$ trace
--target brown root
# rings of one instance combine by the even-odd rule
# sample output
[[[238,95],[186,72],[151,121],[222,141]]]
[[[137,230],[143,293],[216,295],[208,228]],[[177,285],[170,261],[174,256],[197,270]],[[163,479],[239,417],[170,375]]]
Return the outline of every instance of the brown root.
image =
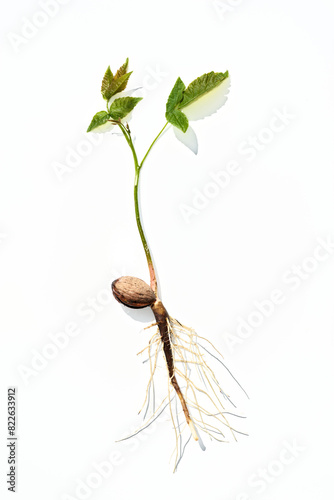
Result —
[[[190,416],[189,410],[182,392],[176,379],[173,352],[171,345],[169,322],[169,317],[167,312],[161,301],[158,298],[151,307],[156,319],[160,333],[161,339],[163,343],[163,348],[164,352],[169,375],[170,382],[179,398],[187,423],[191,431],[193,438],[198,442],[198,436],[194,425]]]
[[[138,308],[150,306],[155,317],[155,323],[146,328],[154,326],[158,327],[148,344],[139,354],[147,353],[150,367],[150,378],[147,386],[144,403],[139,413],[146,407],[144,413],[144,423],[132,436],[137,434],[151,425],[168,406],[172,423],[174,428],[176,444],[173,454],[175,453],[174,472],[177,468],[192,435],[204,451],[205,447],[200,436],[201,432],[206,433],[210,439],[222,442],[228,442],[224,433],[227,429],[236,441],[236,434],[244,434],[229,423],[227,416],[245,418],[224,408],[227,403],[235,407],[229,396],[222,388],[214,372],[207,362],[207,354],[221,364],[236,383],[242,388],[226,366],[221,360],[222,356],[210,341],[198,335],[193,329],[185,327],[178,321],[170,317],[162,302],[156,297],[152,289],[144,282],[136,278],[124,277],[113,282],[112,287],[115,298],[125,306]],[[164,359],[168,374],[168,394],[161,398],[162,402],[156,409],[155,378],[159,364],[161,350],[164,352]],[[187,427],[191,432],[188,440],[184,442],[182,435]]]

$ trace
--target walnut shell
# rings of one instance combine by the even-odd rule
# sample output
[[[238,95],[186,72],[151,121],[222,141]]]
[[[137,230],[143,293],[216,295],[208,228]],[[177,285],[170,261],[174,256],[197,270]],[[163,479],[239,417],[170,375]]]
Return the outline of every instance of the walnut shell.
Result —
[[[131,308],[143,308],[151,305],[156,301],[156,297],[151,287],[142,280],[138,278],[128,276],[124,276],[113,281],[111,286],[113,294],[117,301]]]

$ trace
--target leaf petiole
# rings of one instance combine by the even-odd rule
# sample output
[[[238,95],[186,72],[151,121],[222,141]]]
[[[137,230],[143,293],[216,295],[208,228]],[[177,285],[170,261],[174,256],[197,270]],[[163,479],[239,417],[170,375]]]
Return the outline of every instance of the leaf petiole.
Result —
[[[155,143],[157,141],[164,131],[168,124],[168,122],[166,122],[166,123],[159,133],[153,141],[145,155],[142,161],[139,166],[140,169],[143,165],[147,157]]]
[[[120,128],[132,152],[134,160],[135,168],[136,170],[139,169],[139,165],[137,156],[136,152],[131,136],[130,129],[125,127],[123,123],[119,122],[116,122]]]

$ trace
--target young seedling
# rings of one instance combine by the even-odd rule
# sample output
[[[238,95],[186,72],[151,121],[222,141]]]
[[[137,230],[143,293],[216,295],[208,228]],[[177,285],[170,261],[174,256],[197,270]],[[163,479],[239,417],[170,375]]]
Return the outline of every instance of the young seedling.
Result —
[[[160,298],[155,270],[146,237],[142,225],[138,199],[140,172],[152,148],[168,127],[172,125],[176,137],[197,154],[198,147],[196,136],[188,121],[201,119],[214,113],[226,102],[230,81],[228,72],[221,73],[210,72],[199,77],[186,87],[181,78],[177,79],[166,104],[166,123],[151,144],[141,162],[138,159],[130,128],[128,124],[130,113],[142,99],[131,95],[136,91],[125,91],[130,75],[127,59],[114,75],[109,66],[103,78],[101,92],[106,102],[106,111],[96,112],[86,132],[107,132],[117,125],[123,135],[133,155],[135,173],[134,184],[134,204],[136,220],[138,229],[147,260],[150,278],[150,285],[137,277],[124,276],[117,279],[112,283],[112,292],[117,301],[128,307],[137,309],[147,307],[151,308],[156,322],[151,326],[157,326],[157,330],[146,347],[140,354],[147,351],[150,365],[150,377],[142,410],[146,404],[145,423],[135,434],[147,427],[160,415],[165,408],[169,407],[176,440],[174,469],[175,471],[191,436],[205,449],[200,436],[200,431],[207,433],[211,439],[225,442],[224,427],[228,428],[234,437],[238,431],[229,424],[226,415],[240,416],[225,410],[225,400],[235,406],[221,387],[213,371],[206,362],[206,354],[210,355],[228,370],[219,357],[222,357],[211,342],[196,334],[194,330],[186,327],[169,315]],[[156,409],[154,381],[159,358],[162,351],[167,369],[168,393]],[[187,427],[190,431],[190,437],[182,447],[182,433]],[[214,349],[217,353],[213,354],[210,349]],[[152,411],[147,418],[150,407]],[[177,399],[181,406],[179,410]]]

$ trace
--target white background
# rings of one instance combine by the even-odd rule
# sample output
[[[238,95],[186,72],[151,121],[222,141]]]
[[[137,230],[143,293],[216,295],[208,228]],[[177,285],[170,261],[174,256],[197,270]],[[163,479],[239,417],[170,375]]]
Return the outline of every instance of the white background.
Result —
[[[1,324],[0,459],[1,498],[6,497],[6,387],[18,387],[18,499],[48,500],[81,498],[75,488],[90,478],[96,464],[118,456],[114,471],[85,498],[122,500],[186,498],[224,500],[326,498],[332,491],[332,468],[333,293],[334,249],[322,250],[321,261],[312,258],[321,240],[334,239],[333,220],[333,5],[330,0],[317,2],[248,0],[219,2],[194,0],[142,1],[64,1],[54,16],[40,16],[40,2],[31,0],[3,4],[1,19],[2,45],[0,227]],[[107,297],[111,281],[124,273],[148,280],[145,258],[136,231],[132,202],[133,165],[124,139],[109,134],[59,180],[55,171],[57,162],[66,165],[67,154],[88,139],[85,131],[94,113],[105,108],[99,89],[107,65],[116,70],[128,56],[133,72],[130,87],[142,86],[145,97],[135,111],[131,124],[140,157],[163,124],[166,99],[178,75],[187,84],[203,72],[229,70],[232,83],[228,103],[214,116],[193,124],[200,144],[197,157],[176,140],[170,129],[152,151],[142,175],[141,207],[145,227],[158,270],[163,300],[170,313],[208,338],[224,353],[226,363],[250,394],[250,402],[234,387],[240,411],[248,417],[242,426],[250,435],[228,445],[206,440],[207,450],[203,453],[195,442],[190,442],[178,472],[173,475],[168,461],[175,442],[170,422],[160,423],[147,438],[125,446],[114,441],[135,427],[149,372],[135,354],[146,345],[150,332],[139,332],[151,319],[146,311],[132,318],[112,299],[90,315],[81,315],[96,300]],[[238,174],[186,222],[181,210],[182,204],[192,206],[195,193],[207,191],[212,172],[224,171],[231,160],[239,164]],[[19,366],[31,367],[35,350],[41,353],[54,333],[61,332],[75,322],[79,333],[41,369],[23,380]],[[237,327],[257,310],[254,301],[268,301],[276,288],[285,299],[241,339]],[[267,129],[277,111],[285,110],[290,117],[286,125],[271,135]],[[259,137],[261,150],[246,154],[244,149],[251,137]],[[302,278],[293,278],[293,266],[303,266]],[[268,478],[253,486],[263,468]],[[288,445],[297,446],[295,456],[284,451]],[[30,21],[43,26],[28,29]]]

